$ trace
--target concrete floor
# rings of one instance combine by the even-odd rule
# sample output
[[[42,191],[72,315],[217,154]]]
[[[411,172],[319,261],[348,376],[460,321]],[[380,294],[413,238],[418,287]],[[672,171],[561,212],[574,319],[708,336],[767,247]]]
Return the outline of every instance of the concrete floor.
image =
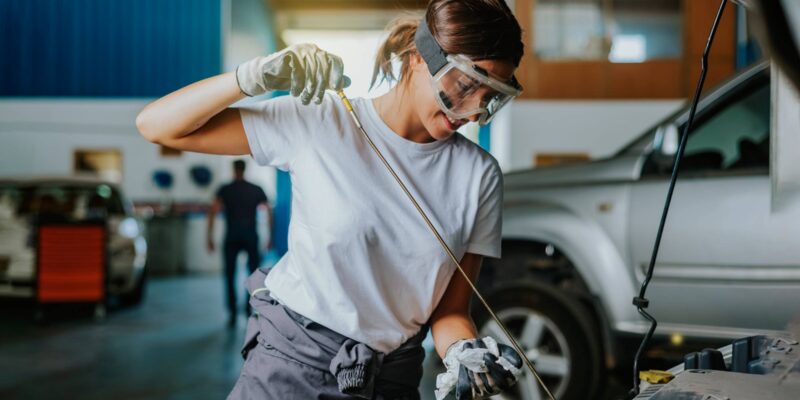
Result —
[[[111,310],[104,320],[94,320],[92,307],[47,308],[44,322],[36,322],[33,317],[35,309],[30,302],[0,301],[0,400],[23,399],[27,400],[65,398],[130,400],[137,399],[224,399],[236,380],[242,361],[239,350],[244,332],[244,316],[235,329],[227,329],[221,277],[214,275],[151,279],[143,305],[125,309]],[[439,361],[429,356],[425,363],[426,373],[420,388],[424,400],[432,400],[435,375],[441,368]]]
[[[222,297],[222,281],[216,276],[151,280],[145,301],[140,307],[111,311],[103,321],[93,321],[91,307],[80,312],[74,308],[68,311],[60,308],[47,310],[45,324],[37,323],[32,320],[33,308],[24,305],[3,310],[0,340],[0,399],[47,399],[79,394],[81,399],[224,399],[238,375],[242,360],[238,351],[243,335],[243,318],[237,329],[227,329]]]

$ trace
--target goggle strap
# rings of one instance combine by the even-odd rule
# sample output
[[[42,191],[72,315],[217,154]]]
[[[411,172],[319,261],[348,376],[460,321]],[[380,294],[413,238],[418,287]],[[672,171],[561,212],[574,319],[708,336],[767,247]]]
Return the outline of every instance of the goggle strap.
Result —
[[[429,71],[432,76],[436,75],[448,62],[446,54],[431,33],[427,25],[425,17],[422,17],[415,34],[415,44],[419,53],[428,66]]]

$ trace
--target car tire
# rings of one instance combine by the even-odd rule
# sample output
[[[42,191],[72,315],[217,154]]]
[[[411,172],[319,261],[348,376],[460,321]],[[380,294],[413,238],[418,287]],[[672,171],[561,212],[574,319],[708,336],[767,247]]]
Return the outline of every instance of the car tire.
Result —
[[[519,343],[554,396],[560,400],[581,400],[598,398],[604,373],[601,339],[591,317],[578,301],[555,289],[544,285],[527,284],[495,288],[486,298],[493,310]],[[501,394],[497,399],[547,399],[546,395],[532,375],[523,367],[525,373],[511,393]],[[500,342],[509,344],[504,334],[481,305],[473,302],[473,316],[480,336],[492,336]]]

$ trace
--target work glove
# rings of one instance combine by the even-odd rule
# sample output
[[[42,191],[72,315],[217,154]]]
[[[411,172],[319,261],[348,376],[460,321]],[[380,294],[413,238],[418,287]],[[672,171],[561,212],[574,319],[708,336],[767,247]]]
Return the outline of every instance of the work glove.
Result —
[[[512,347],[502,344],[498,344],[492,337],[486,337],[482,339],[462,339],[451,345],[447,351],[443,361],[447,371],[437,376],[435,394],[437,400],[443,400],[454,388],[456,400],[482,399],[498,394],[514,385],[522,373],[522,360]]]
[[[349,85],[349,79],[343,75],[343,64],[341,58],[320,49],[315,44],[297,44],[273,54],[253,59],[238,66],[236,72],[237,81],[240,89],[245,95],[256,96],[272,90],[289,90],[292,96],[299,97],[302,103],[308,105],[313,98],[320,105],[326,90],[339,90]]]

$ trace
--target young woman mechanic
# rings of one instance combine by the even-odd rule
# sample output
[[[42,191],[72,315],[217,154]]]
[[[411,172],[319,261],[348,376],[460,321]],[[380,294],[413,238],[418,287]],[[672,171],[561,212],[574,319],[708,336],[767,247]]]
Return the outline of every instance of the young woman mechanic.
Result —
[[[442,398],[453,389],[459,399],[483,398],[514,385],[523,363],[514,351],[490,338],[479,339],[469,313],[470,289],[406,197],[367,144],[334,91],[346,85],[341,59],[307,43],[244,63],[237,70],[194,83],[148,105],[137,118],[138,129],[150,141],[181,150],[230,155],[251,154],[257,163],[289,171],[293,183],[289,250],[266,278],[259,270],[248,281],[253,309],[243,350],[246,361],[229,399],[417,399],[424,355],[421,343],[429,328],[448,371],[437,378],[437,398]],[[353,99],[353,105],[366,131],[406,184],[473,279],[477,276],[483,257],[500,257],[502,177],[495,159],[455,131],[468,121],[487,123],[504,104],[521,92],[513,75],[523,53],[520,27],[503,0],[432,0],[423,18],[397,20],[379,51],[373,83],[379,73],[393,81],[392,59],[401,61],[399,82],[386,95],[373,99]],[[257,96],[272,90],[288,90],[293,94],[234,109],[228,106],[246,96]]]

